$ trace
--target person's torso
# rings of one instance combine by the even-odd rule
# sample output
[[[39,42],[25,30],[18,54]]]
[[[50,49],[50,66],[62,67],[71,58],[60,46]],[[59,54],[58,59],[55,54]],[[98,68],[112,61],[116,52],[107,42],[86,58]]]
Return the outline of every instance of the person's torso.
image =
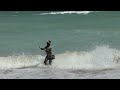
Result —
[[[51,46],[47,47],[46,46],[45,52],[48,54],[52,54],[52,50]]]

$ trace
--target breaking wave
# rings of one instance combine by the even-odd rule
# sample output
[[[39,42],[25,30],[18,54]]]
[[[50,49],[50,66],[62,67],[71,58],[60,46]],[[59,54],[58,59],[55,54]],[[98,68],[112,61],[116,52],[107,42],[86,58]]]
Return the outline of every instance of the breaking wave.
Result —
[[[22,55],[14,56],[0,57],[0,69],[7,69],[18,68],[29,67],[37,65],[42,63],[39,61],[43,59],[43,58],[45,58],[40,55],[23,55],[25,54]]]
[[[68,52],[58,55],[57,58],[54,63],[55,67],[57,67],[65,69],[70,69],[68,68],[77,69],[87,69],[85,70],[93,69],[91,70],[96,69],[94,70],[99,69],[104,69],[115,68],[120,66],[120,51],[116,49],[112,49],[108,47],[110,46],[103,46],[99,47],[100,46],[96,47],[93,51],[87,52]]]
[[[120,51],[116,49],[109,48],[109,46],[101,46],[99,47],[99,46],[94,49],[94,50],[87,52],[81,52],[83,51],[79,52],[75,51],[76,52],[71,52],[67,51],[67,52],[61,54],[57,54],[55,60],[53,60],[53,63],[51,67],[55,68],[66,69],[88,69],[86,70],[93,69],[91,70],[96,69],[102,69],[115,68],[120,66]],[[17,68],[30,67],[38,65],[38,67],[45,66],[43,63],[44,59],[45,56],[37,55],[23,55],[25,54],[21,55],[15,56],[0,57],[0,69],[6,69]]]
[[[35,14],[32,15],[47,15],[52,14],[50,15],[63,14],[88,14],[92,12],[98,12],[96,11],[61,11],[57,12],[53,12],[47,13]]]

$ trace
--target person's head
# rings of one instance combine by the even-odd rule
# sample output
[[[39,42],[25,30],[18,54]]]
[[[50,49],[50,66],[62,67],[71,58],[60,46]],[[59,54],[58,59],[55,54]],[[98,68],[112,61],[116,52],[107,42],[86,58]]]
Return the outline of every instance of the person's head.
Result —
[[[47,45],[48,46],[50,46],[51,42],[52,41],[48,40]]]
[[[50,42],[52,41],[48,40],[49,43],[52,43]]]

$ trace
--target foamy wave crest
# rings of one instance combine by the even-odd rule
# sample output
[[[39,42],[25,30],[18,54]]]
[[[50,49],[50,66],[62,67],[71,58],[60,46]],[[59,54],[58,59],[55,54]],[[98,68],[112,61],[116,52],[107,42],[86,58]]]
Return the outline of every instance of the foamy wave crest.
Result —
[[[39,65],[43,62],[40,62],[44,60],[43,59],[45,58],[40,55],[33,55],[35,56],[31,55],[26,55],[22,54],[24,55],[15,56],[1,57],[0,58],[0,69],[9,69],[18,68],[29,67],[34,66],[39,64]]]
[[[96,49],[92,51],[88,52],[68,52],[61,54],[57,55],[56,60],[55,60],[53,65],[56,67],[62,68],[65,69],[71,69],[69,68],[74,69],[93,69],[91,70],[96,69],[103,69],[114,68],[120,66],[120,62],[119,64],[120,58],[119,59],[120,55],[120,51],[118,50],[109,48],[109,46],[105,46],[101,47],[96,47]]]
[[[50,15],[61,14],[88,14],[94,11],[63,11],[61,12],[53,12],[47,13],[35,14],[32,15],[47,15],[52,14]]]
[[[94,50],[87,52],[76,52],[78,51],[72,52],[68,52],[70,51],[61,54],[57,54],[55,59],[54,59],[51,67],[55,68],[66,69],[81,69],[88,70],[93,69],[91,70],[96,69],[94,70],[99,69],[107,69],[116,68],[120,66],[120,51],[116,49],[109,48],[109,46],[101,46],[99,47],[99,46],[94,49]],[[4,69],[17,68],[29,67],[38,65],[38,67],[45,66],[43,62],[45,57],[46,56],[36,55],[26,55],[22,54],[24,55],[13,56],[15,55],[6,57],[0,57],[0,69]]]

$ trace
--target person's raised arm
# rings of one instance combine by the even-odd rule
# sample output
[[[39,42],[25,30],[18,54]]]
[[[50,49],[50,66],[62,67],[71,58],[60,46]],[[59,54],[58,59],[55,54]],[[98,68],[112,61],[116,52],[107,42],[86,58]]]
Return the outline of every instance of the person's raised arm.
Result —
[[[46,48],[40,48],[40,46],[38,47],[42,50],[44,50]]]

